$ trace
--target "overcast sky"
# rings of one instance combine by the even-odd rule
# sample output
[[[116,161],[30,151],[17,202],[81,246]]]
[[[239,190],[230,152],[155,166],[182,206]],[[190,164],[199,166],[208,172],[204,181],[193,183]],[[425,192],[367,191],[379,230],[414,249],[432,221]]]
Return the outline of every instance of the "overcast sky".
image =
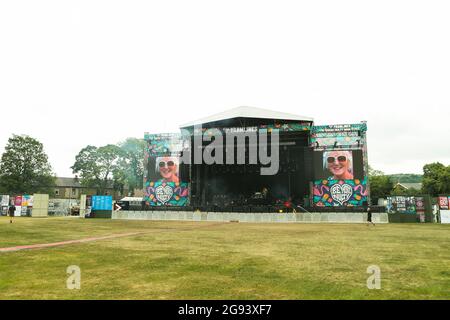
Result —
[[[128,137],[143,137],[144,132],[177,132],[179,124],[238,106],[254,106],[313,117],[316,124],[332,124],[368,121],[369,162],[375,168],[388,173],[421,173],[423,164],[436,161],[450,164],[449,130],[450,114],[450,1],[250,1],[240,0],[170,1],[0,1],[0,153],[12,134],[28,134],[42,142],[57,176],[73,176],[70,168],[78,151],[89,144],[98,146],[119,142]]]

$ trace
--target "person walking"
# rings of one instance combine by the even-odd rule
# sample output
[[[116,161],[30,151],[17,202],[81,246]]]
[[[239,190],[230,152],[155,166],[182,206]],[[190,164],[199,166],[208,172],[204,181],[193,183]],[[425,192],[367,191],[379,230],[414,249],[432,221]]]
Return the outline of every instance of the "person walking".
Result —
[[[371,223],[374,227],[375,225],[372,221],[372,210],[370,206],[368,206],[367,211],[367,225],[368,227]]]
[[[10,223],[13,223],[13,219],[15,212],[16,209],[14,205],[10,205],[9,210],[8,208],[8,212],[10,217]]]

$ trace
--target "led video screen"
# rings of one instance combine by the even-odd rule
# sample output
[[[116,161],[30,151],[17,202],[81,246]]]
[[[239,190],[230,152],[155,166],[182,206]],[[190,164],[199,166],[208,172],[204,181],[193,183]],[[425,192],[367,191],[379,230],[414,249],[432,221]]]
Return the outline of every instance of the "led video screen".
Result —
[[[315,151],[313,155],[314,173],[314,180],[352,180],[357,179],[364,180],[364,172],[363,155],[362,150],[334,150],[332,151]]]

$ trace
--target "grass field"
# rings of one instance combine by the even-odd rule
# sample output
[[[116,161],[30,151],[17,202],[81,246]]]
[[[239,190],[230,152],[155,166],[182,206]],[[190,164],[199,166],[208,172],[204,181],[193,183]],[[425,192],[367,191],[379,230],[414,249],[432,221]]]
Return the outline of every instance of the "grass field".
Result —
[[[68,218],[19,218],[11,225],[6,217],[0,217],[0,248],[30,244],[45,243],[140,231],[147,232],[141,235],[42,249],[0,253],[0,299],[450,299],[450,226],[425,224],[399,224],[379,225],[370,228],[365,225],[313,224],[267,224],[183,222],[127,221]],[[66,268],[70,265],[78,265],[81,269],[81,290],[68,290]],[[365,284],[369,276],[366,272],[369,265],[378,265],[381,269],[381,290],[369,290]]]

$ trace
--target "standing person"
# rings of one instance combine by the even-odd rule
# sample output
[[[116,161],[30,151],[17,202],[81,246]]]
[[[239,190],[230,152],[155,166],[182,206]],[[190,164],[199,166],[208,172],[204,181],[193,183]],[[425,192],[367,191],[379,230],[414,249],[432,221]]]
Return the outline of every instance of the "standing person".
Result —
[[[367,225],[368,227],[371,223],[374,227],[375,225],[372,221],[372,210],[370,206],[368,206],[367,211]]]
[[[10,218],[10,223],[13,223],[13,219],[15,212],[16,209],[13,203],[9,208],[8,211]]]

